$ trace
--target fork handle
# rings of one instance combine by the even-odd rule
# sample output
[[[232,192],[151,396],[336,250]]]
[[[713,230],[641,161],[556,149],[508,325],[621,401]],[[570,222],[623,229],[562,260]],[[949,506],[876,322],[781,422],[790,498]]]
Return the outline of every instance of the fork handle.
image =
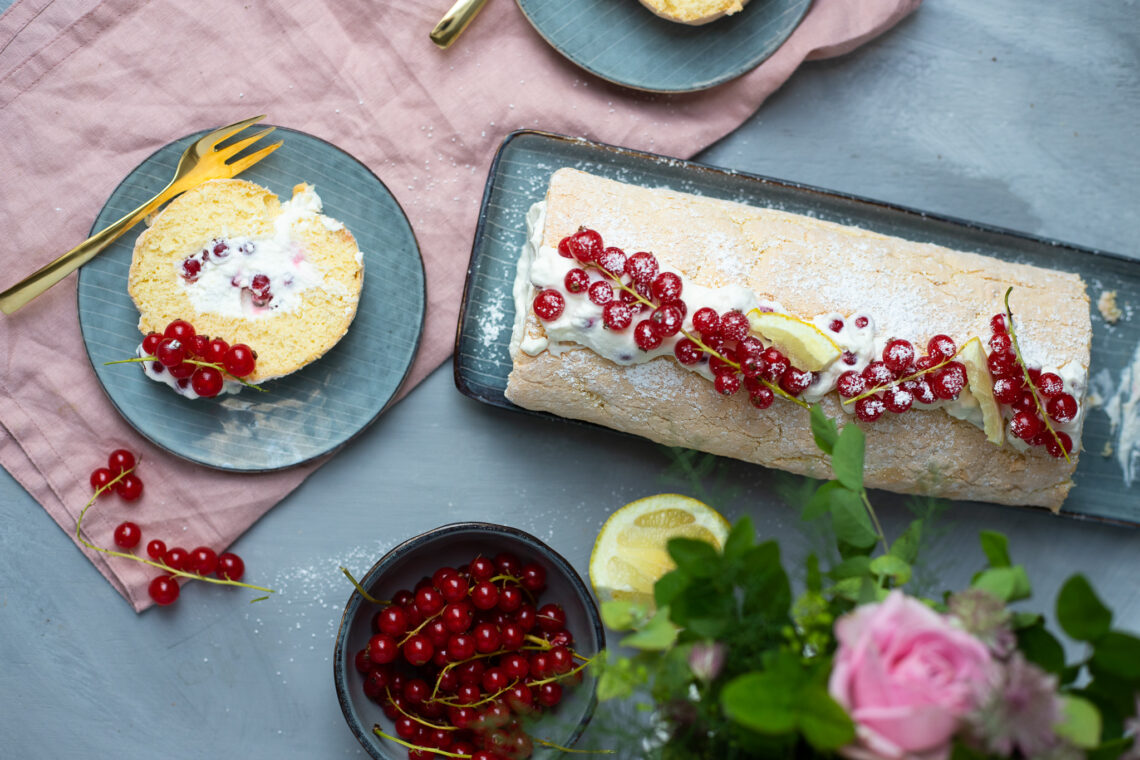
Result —
[[[152,199],[6,290],[0,293],[0,311],[10,315],[37,297],[95,256],[141,220],[177,193],[172,182]]]

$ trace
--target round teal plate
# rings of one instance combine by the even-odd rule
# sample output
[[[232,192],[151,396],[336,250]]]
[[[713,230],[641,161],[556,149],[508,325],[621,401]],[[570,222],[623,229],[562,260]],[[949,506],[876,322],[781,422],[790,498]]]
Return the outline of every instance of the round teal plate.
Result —
[[[811,0],[751,0],[740,12],[701,26],[689,26],[658,18],[636,0],[517,0],[519,7],[538,33],[561,54],[588,72],[616,84],[645,91],[676,93],[707,89],[740,76],[762,63],[787,39],[807,11]]]
[[[240,176],[289,199],[294,185],[303,180],[315,186],[328,215],[343,222],[357,240],[364,257],[365,280],[357,315],[346,336],[322,358],[297,372],[264,385],[264,394],[248,389],[234,395],[189,401],[161,384],[148,380],[136,364],[104,365],[133,355],[141,339],[136,308],[127,293],[127,276],[135,239],[144,227],[135,228],[79,271],[78,309],[83,338],[96,375],[113,404],[138,432],[160,447],[189,460],[218,469],[249,472],[275,470],[303,463],[337,449],[373,422],[394,397],[407,374],[419,344],[425,309],[425,275],[417,243],[405,214],[385,185],[364,165],[335,146],[310,135],[279,127],[273,138],[283,137],[284,146]],[[170,178],[185,147],[205,132],[185,137],[158,150],[127,176],[112,194],[92,227],[99,231],[156,194]]]

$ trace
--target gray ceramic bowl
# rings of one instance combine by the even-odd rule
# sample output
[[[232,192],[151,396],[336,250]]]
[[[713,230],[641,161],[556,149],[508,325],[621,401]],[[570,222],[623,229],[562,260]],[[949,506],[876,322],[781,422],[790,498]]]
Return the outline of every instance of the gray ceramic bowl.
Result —
[[[417,582],[443,566],[456,567],[479,555],[493,557],[500,552],[512,552],[524,562],[536,561],[547,570],[547,590],[542,593],[541,603],[556,602],[564,608],[576,650],[588,658],[605,647],[603,626],[593,597],[580,576],[562,556],[533,536],[511,527],[484,523],[457,523],[436,528],[398,545],[379,560],[359,582],[376,599],[389,599],[402,589],[412,590]],[[364,677],[355,669],[355,654],[366,646],[372,634],[372,618],[379,608],[354,591],[347,603],[336,638],[333,667],[335,687],[346,722],[365,750],[376,760],[403,760],[408,757],[408,749],[373,733],[375,724],[391,736],[395,729],[379,704],[369,699],[363,691]],[[561,703],[526,728],[531,735],[567,748],[576,741],[592,715],[595,705],[595,678],[588,667],[580,685],[566,688]],[[535,744],[534,758],[557,757],[559,752]]]

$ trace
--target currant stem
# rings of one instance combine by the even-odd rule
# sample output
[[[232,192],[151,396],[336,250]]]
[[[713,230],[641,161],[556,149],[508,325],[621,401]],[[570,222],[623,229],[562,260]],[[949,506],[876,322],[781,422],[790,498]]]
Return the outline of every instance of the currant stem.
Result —
[[[552,742],[535,737],[532,737],[532,741],[541,745],[558,751],[563,753],[584,754],[615,754],[615,750],[609,749],[590,750],[567,748]]]
[[[192,359],[184,359],[183,362],[197,366],[208,367],[212,368],[225,375],[231,377],[246,387],[262,392],[267,392],[264,388],[240,378],[229,374],[221,364],[213,363]],[[158,362],[157,356],[145,356],[104,362],[104,366],[111,365],[129,363]]]
[[[469,760],[473,755],[449,752],[441,749],[416,745],[386,733],[380,728],[379,724],[374,724],[373,731],[376,735],[394,742],[409,749],[435,754],[450,758],[457,758],[461,760]]]
[[[951,357],[927,369],[918,371],[912,374],[898,379],[889,383],[877,386],[868,390],[863,393],[849,399],[842,399],[841,404],[847,405],[876,394],[890,387],[921,377],[945,366],[951,362],[964,350],[965,346],[969,341],[966,341]]]
[[[1039,393],[1029,374],[1027,365],[1020,351],[1019,345],[1014,326],[1013,314],[1009,302],[1009,300],[1014,286],[1010,286],[1006,291],[1004,299],[1008,324],[1008,330],[1013,348],[1023,375],[1024,381],[1029,388],[1037,409],[1047,429],[1059,447],[1067,463],[1071,463],[1071,460],[1055,429],[1051,425],[1049,416],[1040,398]]]
[[[885,552],[889,553],[889,546],[882,527],[875,511],[869,500],[865,489],[861,489],[860,492],[861,499],[878,535],[879,538],[883,545]]]
[[[418,716],[412,714],[405,710],[397,701],[393,699],[389,688],[385,686],[385,691],[391,704],[395,707],[397,711],[416,722],[433,729],[448,730],[458,730],[456,726],[435,724],[428,721]]]
[[[373,604],[386,605],[391,604],[391,601],[381,600],[374,597],[367,591],[360,584],[345,567],[341,566],[339,568],[365,600]]]
[[[592,262],[586,262],[584,266],[597,269],[614,281],[621,290],[629,293],[642,304],[657,309],[657,305],[645,298],[638,292],[621,281],[621,277]],[[678,331],[705,352],[720,360],[740,372],[740,364],[728,359],[718,352],[708,346],[695,336],[682,328]],[[809,405],[805,402],[792,396],[778,386],[763,378],[759,378],[760,382],[770,389],[773,393],[806,409],[810,409]]]
[[[172,568],[164,563],[142,558],[134,554],[112,550],[97,546],[84,538],[81,531],[82,521],[88,511],[100,495],[108,490],[123,478],[134,471],[133,467],[121,472],[105,485],[96,489],[92,497],[85,505],[77,518],[76,531],[76,539],[86,547],[90,549],[107,555],[128,559],[152,566],[172,575],[216,584],[237,586],[265,592],[269,594],[277,593],[271,589],[228,579],[211,578],[198,574]],[[251,601],[259,601],[268,597],[260,597]]]

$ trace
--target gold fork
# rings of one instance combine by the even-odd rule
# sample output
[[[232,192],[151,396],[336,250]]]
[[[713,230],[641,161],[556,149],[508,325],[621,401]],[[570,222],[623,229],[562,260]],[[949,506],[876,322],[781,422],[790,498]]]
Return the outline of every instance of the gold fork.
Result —
[[[190,145],[182,154],[173,179],[161,192],[138,208],[0,294],[0,311],[11,314],[38,296],[98,254],[138,222],[170,199],[210,179],[231,178],[260,161],[282,145],[280,140],[253,153],[230,162],[236,155],[273,131],[274,127],[265,128],[248,137],[221,148],[220,143],[265,118],[261,115],[216,129]]]

